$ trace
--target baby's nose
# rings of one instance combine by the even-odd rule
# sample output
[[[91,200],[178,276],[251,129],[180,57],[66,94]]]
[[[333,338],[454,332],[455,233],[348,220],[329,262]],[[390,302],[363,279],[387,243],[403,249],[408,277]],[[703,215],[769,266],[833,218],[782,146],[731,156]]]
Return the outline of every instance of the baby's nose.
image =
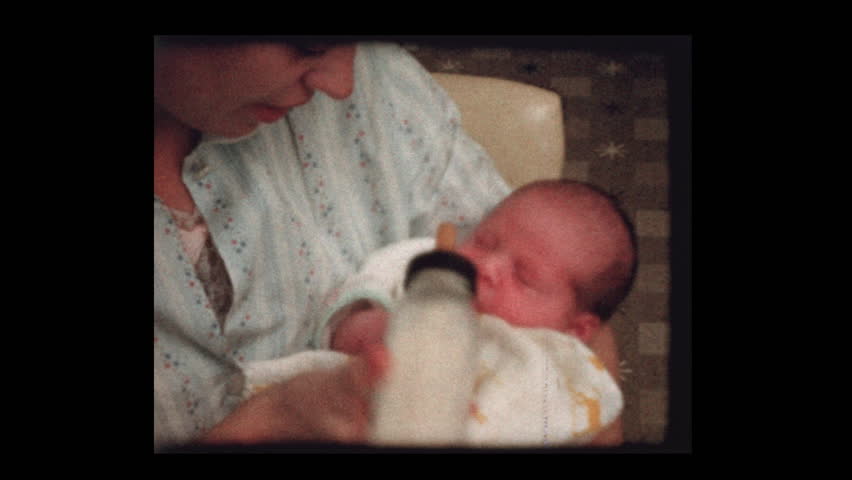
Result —
[[[506,269],[507,263],[505,258],[498,254],[491,254],[480,257],[474,264],[476,266],[478,274],[478,281],[489,286],[496,286],[500,285],[506,275]]]

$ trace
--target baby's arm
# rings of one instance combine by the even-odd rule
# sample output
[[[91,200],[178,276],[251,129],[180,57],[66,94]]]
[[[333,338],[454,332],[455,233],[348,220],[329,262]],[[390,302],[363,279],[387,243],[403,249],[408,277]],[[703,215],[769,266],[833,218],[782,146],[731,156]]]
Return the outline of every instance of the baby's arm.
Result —
[[[320,348],[330,348],[334,350],[357,355],[367,346],[381,341],[388,318],[388,308],[401,298],[406,266],[412,257],[434,248],[435,240],[428,238],[421,238],[389,245],[370,255],[357,273],[346,279],[341,285],[330,292],[323,301],[323,305],[315,337],[315,344]]]

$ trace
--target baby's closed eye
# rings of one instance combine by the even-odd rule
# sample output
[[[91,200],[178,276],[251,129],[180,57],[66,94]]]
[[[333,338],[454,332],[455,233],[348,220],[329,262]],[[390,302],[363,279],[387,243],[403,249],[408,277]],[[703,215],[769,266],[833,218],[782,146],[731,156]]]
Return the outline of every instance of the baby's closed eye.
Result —
[[[475,247],[486,250],[490,250],[496,248],[497,244],[497,237],[493,234],[485,232],[478,232],[474,234],[473,243]]]
[[[532,288],[536,288],[540,287],[541,281],[537,273],[529,264],[522,262],[516,262],[514,270],[515,270],[515,275],[519,282],[528,287]]]

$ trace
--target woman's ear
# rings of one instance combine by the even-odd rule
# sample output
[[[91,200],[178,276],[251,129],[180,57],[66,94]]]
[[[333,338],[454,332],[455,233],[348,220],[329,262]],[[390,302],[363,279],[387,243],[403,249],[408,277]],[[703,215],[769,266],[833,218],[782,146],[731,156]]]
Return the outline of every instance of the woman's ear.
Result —
[[[566,332],[580,339],[586,345],[598,332],[601,326],[601,322],[599,317],[593,313],[589,312],[584,312],[575,316],[569,323]]]

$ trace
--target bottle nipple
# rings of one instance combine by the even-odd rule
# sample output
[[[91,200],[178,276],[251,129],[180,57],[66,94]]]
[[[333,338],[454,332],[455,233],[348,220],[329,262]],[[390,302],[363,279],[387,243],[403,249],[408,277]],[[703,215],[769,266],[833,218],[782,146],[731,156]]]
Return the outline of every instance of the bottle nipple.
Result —
[[[456,235],[457,232],[456,227],[452,222],[444,222],[439,225],[436,236],[436,250],[452,251],[455,247]]]

